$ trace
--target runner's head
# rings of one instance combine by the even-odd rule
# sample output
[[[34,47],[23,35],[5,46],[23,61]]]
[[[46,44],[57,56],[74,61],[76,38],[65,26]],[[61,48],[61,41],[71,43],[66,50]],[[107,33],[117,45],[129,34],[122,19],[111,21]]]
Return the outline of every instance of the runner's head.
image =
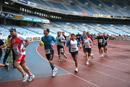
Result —
[[[57,35],[60,36],[61,34],[60,30],[59,32],[58,30]]]
[[[64,35],[64,32],[62,32],[62,35]]]
[[[44,35],[47,36],[48,36],[50,31],[47,27],[45,30],[44,28]]]
[[[89,35],[85,34],[85,38],[88,38],[88,36]]]
[[[90,36],[90,34],[91,33],[87,32],[87,35]]]
[[[103,36],[106,36],[106,33],[104,31]]]
[[[83,35],[87,34],[85,33],[87,32],[83,31]]]
[[[10,35],[13,37],[14,36],[16,36],[16,29],[14,28],[12,28],[8,31],[10,31]]]
[[[101,36],[101,33],[98,33],[99,36]]]
[[[75,36],[75,34],[71,34],[71,38],[73,41],[76,37]]]

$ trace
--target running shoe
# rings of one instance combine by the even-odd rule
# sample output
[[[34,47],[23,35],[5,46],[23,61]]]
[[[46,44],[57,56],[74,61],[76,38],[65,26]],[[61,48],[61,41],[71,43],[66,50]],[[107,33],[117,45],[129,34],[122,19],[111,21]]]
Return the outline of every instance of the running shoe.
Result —
[[[91,53],[91,58],[94,59],[94,55],[92,54]]]
[[[75,68],[75,72],[78,73],[78,68]]]
[[[99,58],[103,57],[101,56],[103,55],[99,55]]]
[[[5,68],[8,72],[9,70],[9,66],[8,62],[5,66]]]
[[[86,65],[89,65],[89,61],[88,62],[87,60]]]
[[[33,76],[29,76],[28,81],[32,81],[35,77],[35,75],[31,75]]]
[[[101,56],[102,57],[104,57],[103,53]]]
[[[23,79],[22,82],[26,82],[27,81],[29,76],[28,75],[27,73],[24,77],[23,75]]]
[[[65,54],[64,55],[64,56],[67,60],[67,55]]]
[[[57,72],[58,69],[55,67],[52,72],[52,75],[53,77],[56,76]]]

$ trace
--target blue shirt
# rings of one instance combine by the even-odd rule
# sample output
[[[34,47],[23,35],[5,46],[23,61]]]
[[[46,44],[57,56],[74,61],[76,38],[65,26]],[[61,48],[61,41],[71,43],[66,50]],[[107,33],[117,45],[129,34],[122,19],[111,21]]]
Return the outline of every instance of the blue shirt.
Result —
[[[49,49],[53,50],[52,46],[51,45],[53,40],[55,45],[57,42],[57,41],[53,36],[49,35],[50,36],[45,37],[47,36],[43,36],[41,39],[42,42],[43,40],[44,46],[45,49]]]
[[[84,38],[84,35],[81,35],[81,39],[83,42]]]

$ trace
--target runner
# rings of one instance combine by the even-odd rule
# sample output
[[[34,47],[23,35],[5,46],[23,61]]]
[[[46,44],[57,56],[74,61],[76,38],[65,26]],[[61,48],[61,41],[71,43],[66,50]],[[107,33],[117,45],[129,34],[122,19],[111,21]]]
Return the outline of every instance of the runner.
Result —
[[[84,40],[83,46],[85,47],[84,51],[86,56],[86,65],[89,65],[89,57],[91,56],[92,57],[91,53],[91,49],[92,41],[89,37],[88,39],[88,35],[86,33]]]
[[[78,33],[76,36],[76,37],[80,42],[81,36],[82,35]]]
[[[64,32],[62,32],[62,37],[63,35],[66,41],[67,39],[67,37],[66,37]],[[65,52],[65,48],[64,46],[63,48],[64,54]],[[64,41],[64,45],[65,47],[65,42]]]
[[[62,61],[61,56],[61,54],[64,55],[64,56],[67,60],[67,57],[64,52],[63,50],[64,46],[65,38],[62,36],[60,31],[58,32],[57,33],[57,38],[56,36],[57,44],[57,49],[59,58],[58,62],[61,62]]]
[[[84,51],[83,41],[86,34],[86,32],[84,30],[83,33],[81,36],[81,38],[80,43],[83,43],[79,45],[81,46],[79,47],[82,48],[83,48],[83,52],[86,53]]]
[[[44,44],[44,48],[45,50],[46,56],[49,62],[52,69],[52,76],[55,76],[57,72],[57,69],[52,61],[53,59],[54,53],[54,49],[53,48],[55,43],[56,45],[57,41],[56,40],[53,36],[49,35],[50,30],[46,28],[45,30],[44,28],[44,35],[46,35],[42,37],[41,40]],[[54,41],[54,45],[52,42],[52,41]]]
[[[105,55],[107,55],[107,49],[108,37],[106,33],[103,33],[103,35],[105,39],[104,52]]]
[[[11,37],[11,35],[9,35],[6,40],[6,44],[5,42],[6,46],[6,49],[3,61],[3,63],[4,65],[8,57],[12,50],[13,56],[13,68],[14,66],[15,55],[13,49],[11,49],[10,45],[11,45],[9,40]]]
[[[76,66],[75,70],[76,74],[78,71],[78,47],[80,44],[80,42],[79,41],[74,38],[76,38],[74,34],[71,34],[71,39],[69,39],[66,45],[67,45],[68,48],[69,46],[69,52],[70,52],[75,63],[75,68]]]
[[[89,38],[92,40],[90,41],[94,42],[93,37],[89,34],[91,33],[87,32],[88,39]],[[92,52],[90,53],[90,55],[92,58],[93,60],[94,57]],[[91,46],[91,51],[92,51],[93,44],[93,43],[92,43]]]
[[[4,42],[0,39],[0,60],[2,56],[2,48],[6,47],[5,46]],[[0,64],[0,67],[5,67],[5,68],[8,72],[9,66],[5,64]]]
[[[98,47],[100,56],[99,54],[99,58],[104,57],[103,52],[104,52],[104,48],[103,48],[105,44],[104,43],[104,39],[102,35],[101,34],[100,32],[96,38],[98,42]]]
[[[16,29],[15,28],[11,28],[10,31],[11,38],[10,39],[11,46],[14,51],[15,55],[15,57],[14,66],[20,71],[23,76],[23,78],[22,82],[26,82],[28,79],[28,81],[32,81],[35,76],[31,73],[29,69],[26,65],[25,63],[25,59],[24,59],[26,55],[26,47],[27,47],[29,43],[29,39],[28,41],[24,36],[21,36],[17,35]],[[24,46],[23,42],[26,42]]]

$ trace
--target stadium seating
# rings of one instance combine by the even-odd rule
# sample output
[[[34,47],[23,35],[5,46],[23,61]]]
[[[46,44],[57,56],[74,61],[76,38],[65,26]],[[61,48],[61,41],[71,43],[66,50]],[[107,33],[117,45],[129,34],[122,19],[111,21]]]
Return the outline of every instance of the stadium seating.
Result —
[[[62,2],[60,2],[53,0],[49,1],[51,0],[44,0],[46,1],[42,0],[29,0],[31,1],[42,5],[42,6],[54,8],[66,11],[71,11],[83,13],[85,12],[93,14],[102,14],[106,15],[121,16],[125,16],[123,15],[128,16],[130,15],[130,10],[129,5],[128,5],[125,3],[111,3],[110,1],[106,1],[92,0],[73,0],[72,2],[76,4],[72,5],[69,5],[71,4],[67,1],[69,0],[64,1],[66,0],[58,0]],[[86,2],[88,2],[89,6],[85,5]],[[127,9],[123,8],[126,6],[127,6]],[[103,5],[100,7],[99,4]],[[67,3],[64,3],[65,2]]]

